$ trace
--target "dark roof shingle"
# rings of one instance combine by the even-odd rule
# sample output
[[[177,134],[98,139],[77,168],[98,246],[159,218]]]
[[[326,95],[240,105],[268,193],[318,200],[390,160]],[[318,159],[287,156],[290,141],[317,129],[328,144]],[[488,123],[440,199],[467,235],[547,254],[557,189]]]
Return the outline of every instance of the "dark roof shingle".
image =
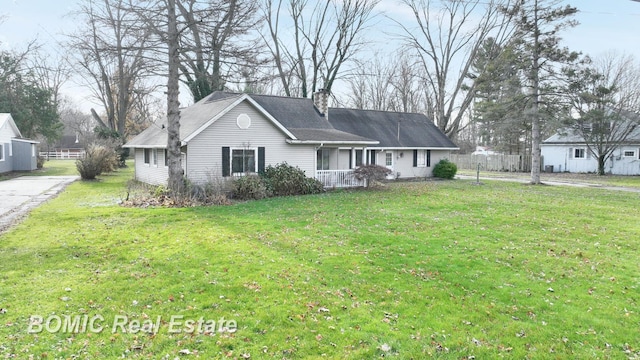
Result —
[[[380,141],[379,147],[400,148],[417,148],[421,147],[432,148],[458,148],[455,144],[443,133],[424,114],[365,110],[331,108],[328,112],[329,121],[336,129]]]

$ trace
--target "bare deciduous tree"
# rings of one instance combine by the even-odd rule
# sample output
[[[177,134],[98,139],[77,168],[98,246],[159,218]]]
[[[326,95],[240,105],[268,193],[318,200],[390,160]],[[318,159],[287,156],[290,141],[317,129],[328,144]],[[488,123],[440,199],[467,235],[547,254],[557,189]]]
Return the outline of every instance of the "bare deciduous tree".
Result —
[[[359,64],[358,68],[347,81],[350,92],[347,96],[347,105],[362,109],[405,112],[425,112],[424,103],[426,96],[424,84],[418,75],[419,71],[417,64],[411,63],[408,56],[399,56],[384,62],[377,54],[369,61]]]
[[[343,69],[363,45],[362,33],[375,15],[374,7],[380,0],[332,0],[317,2],[311,2],[307,0],[267,0],[264,8],[268,34],[263,36],[273,58],[283,90],[286,95],[307,97],[320,88],[330,91],[334,83],[342,73]],[[284,27],[291,29],[292,32],[282,33]],[[285,17],[283,8],[287,8],[289,17]]]
[[[180,68],[184,83],[188,86],[196,102],[212,92],[218,90],[223,90],[226,82],[231,81],[237,82],[242,80],[238,75],[242,73],[242,68],[247,65],[256,66],[259,62],[259,52],[255,42],[246,37],[250,32],[257,27],[258,20],[256,16],[259,3],[253,0],[209,0],[205,2],[192,0],[176,1],[179,16],[178,20],[184,28],[180,34],[180,51],[181,59]]]
[[[478,74],[470,74],[471,67],[481,45],[488,36],[493,36],[499,43],[507,40],[511,31],[508,17],[498,10],[509,0],[451,0],[441,1],[419,0],[402,0],[403,4],[409,8],[415,20],[415,27],[398,22],[404,32],[403,38],[408,48],[413,49],[419,59],[431,97],[426,99],[429,116],[433,117],[438,127],[450,137],[454,137],[461,128],[464,116],[474,97],[474,86],[473,77]]]
[[[148,29],[138,26],[135,13],[130,11],[125,0],[104,0],[97,2],[84,0],[78,13],[84,21],[84,27],[75,34],[70,35],[70,46],[77,55],[76,61],[82,70],[82,75],[93,95],[102,105],[106,119],[99,118],[97,111],[92,111],[97,120],[119,133],[122,138],[126,138],[126,123],[136,101],[140,99],[140,95],[149,96],[155,88],[145,85],[145,79],[150,73],[150,64],[145,55],[149,36]]]
[[[570,100],[572,110],[577,116],[567,118],[564,122],[566,134],[577,135],[584,140],[590,153],[597,159],[598,165],[597,171],[599,175],[605,175],[605,164],[613,155],[615,150],[625,143],[630,135],[640,126],[640,117],[633,111],[637,109],[640,93],[640,68],[631,56],[619,56],[613,53],[609,53],[583,68],[566,68],[567,81],[565,92]]]

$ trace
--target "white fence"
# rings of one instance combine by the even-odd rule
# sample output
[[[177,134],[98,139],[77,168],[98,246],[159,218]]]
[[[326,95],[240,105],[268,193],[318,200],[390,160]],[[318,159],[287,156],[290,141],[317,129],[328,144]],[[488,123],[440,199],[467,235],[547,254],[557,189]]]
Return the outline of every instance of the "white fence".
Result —
[[[355,178],[353,170],[316,170],[316,179],[320,181],[325,188],[334,188],[357,187],[365,186],[366,185],[364,180],[359,180]]]
[[[84,150],[80,152],[61,151],[39,152],[39,156],[49,159],[77,159],[84,158],[85,154]]]

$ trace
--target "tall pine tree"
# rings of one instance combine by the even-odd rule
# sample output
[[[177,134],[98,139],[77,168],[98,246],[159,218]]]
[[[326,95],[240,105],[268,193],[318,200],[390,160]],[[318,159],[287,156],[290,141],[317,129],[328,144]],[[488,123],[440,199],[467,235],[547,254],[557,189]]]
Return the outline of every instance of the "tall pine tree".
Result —
[[[531,149],[532,155],[531,184],[540,184],[541,156],[540,146],[543,126],[549,120],[549,115],[557,112],[547,110],[555,103],[552,99],[556,92],[557,84],[556,80],[563,64],[568,64],[576,61],[579,54],[568,50],[560,45],[561,38],[557,35],[563,29],[577,25],[577,22],[571,19],[578,9],[569,5],[561,6],[562,0],[520,0],[516,5],[506,10],[513,16],[517,30],[514,45],[522,55],[521,69],[525,77],[527,90],[527,107],[525,113],[531,124]]]

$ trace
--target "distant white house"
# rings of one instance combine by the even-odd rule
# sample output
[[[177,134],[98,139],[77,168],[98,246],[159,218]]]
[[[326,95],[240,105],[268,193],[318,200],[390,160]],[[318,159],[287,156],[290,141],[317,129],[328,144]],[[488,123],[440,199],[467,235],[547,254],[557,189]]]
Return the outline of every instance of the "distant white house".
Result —
[[[10,114],[6,113],[0,113],[0,173],[4,173],[14,171],[29,171],[37,169],[37,151],[36,146],[39,142],[23,138],[15,122]]]
[[[431,177],[434,164],[459,148],[423,114],[332,108],[327,107],[327,94],[322,92],[314,94],[315,103],[312,99],[220,92],[215,92],[193,105],[181,110],[180,131],[183,170],[186,177],[195,183],[202,183],[214,178],[240,176],[264,171],[265,166],[286,162],[305,171],[307,176],[316,178],[328,187],[358,186],[352,181],[354,168],[363,164],[378,164],[391,170],[394,178]],[[166,123],[151,126],[124,146],[133,149],[136,179],[153,184],[166,184],[168,179]]]
[[[588,149],[584,139],[580,135],[565,130],[555,134],[544,141],[541,145],[541,153],[543,157],[546,171],[560,172],[581,173],[593,173],[597,172],[598,166],[597,160]],[[605,163],[605,172],[610,174],[621,175],[640,175],[640,127],[637,128],[628,136],[626,141],[615,149],[613,154],[609,160]]]
[[[485,156],[496,155],[500,153],[491,150],[491,148],[484,146],[476,146],[476,150],[470,154],[473,155],[483,155]]]

